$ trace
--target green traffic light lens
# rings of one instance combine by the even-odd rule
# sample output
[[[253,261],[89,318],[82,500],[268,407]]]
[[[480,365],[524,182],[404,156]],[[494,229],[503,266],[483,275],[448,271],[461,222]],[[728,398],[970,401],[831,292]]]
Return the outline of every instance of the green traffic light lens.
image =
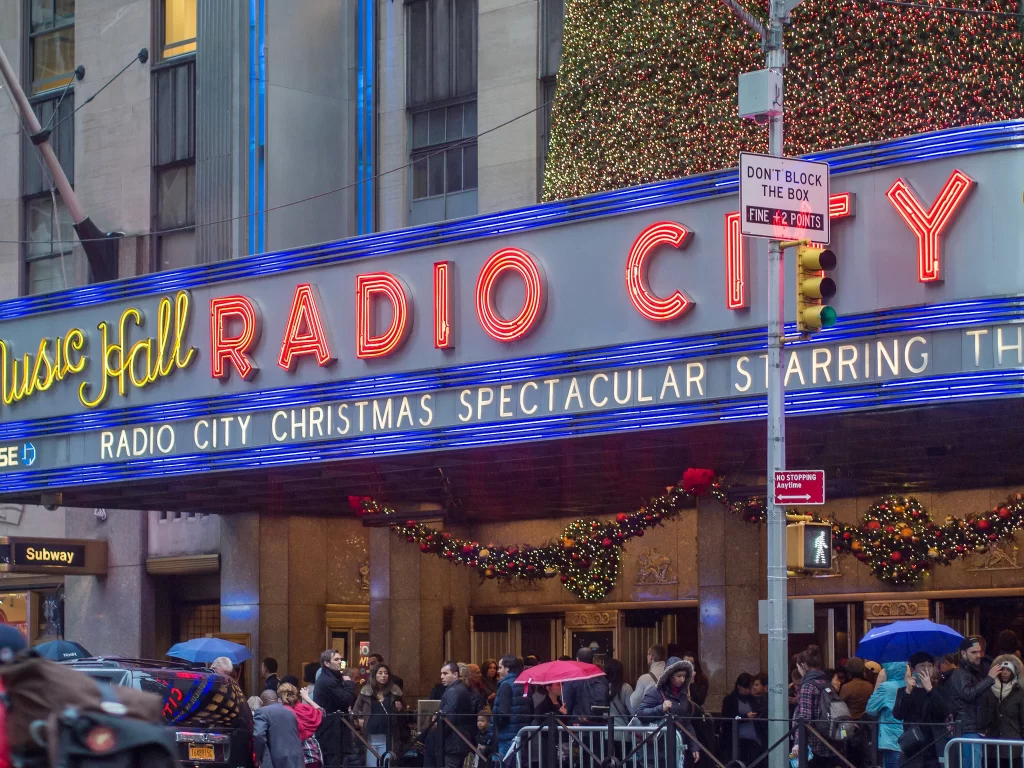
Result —
[[[819,314],[822,328],[828,328],[834,326],[837,321],[837,313],[833,307],[827,305],[821,308],[820,315]]]

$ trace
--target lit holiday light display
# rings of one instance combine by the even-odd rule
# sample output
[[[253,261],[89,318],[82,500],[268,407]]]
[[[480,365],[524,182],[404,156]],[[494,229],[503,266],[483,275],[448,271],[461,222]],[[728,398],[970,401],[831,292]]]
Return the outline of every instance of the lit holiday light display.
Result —
[[[410,543],[418,544],[421,551],[475,569],[483,579],[542,579],[559,577],[567,589],[583,600],[601,600],[609,594],[618,579],[622,547],[631,539],[644,536],[644,531],[674,519],[700,496],[710,496],[747,523],[764,523],[768,512],[763,497],[731,501],[729,490],[709,469],[688,468],[679,482],[635,511],[620,513],[610,520],[575,520],[557,539],[542,546],[497,544],[465,540],[413,520],[401,522],[401,514],[367,497],[349,496],[349,504],[358,516],[380,516],[396,519],[390,527]],[[1012,541],[1016,532],[1024,528],[1024,493],[1015,493],[989,512],[970,514],[962,519],[947,517],[941,525],[935,524],[916,497],[885,496],[865,513],[859,525],[851,526],[812,515],[813,522],[828,522],[833,526],[832,544],[837,553],[849,553],[867,565],[878,579],[892,584],[905,585],[916,583],[935,565],[946,565],[972,554],[984,554],[1000,540]]]
[[[546,163],[544,198],[554,200],[736,166],[739,151],[766,152],[768,130],[736,116],[737,75],[765,66],[757,36],[741,24],[722,3],[699,0],[629,1],[573,0],[567,4],[562,59],[552,117],[551,143]],[[789,54],[786,84],[785,155],[791,156],[953,127],[1024,117],[1024,45],[1018,0],[959,0],[955,5],[977,13],[960,13],[869,1],[838,3],[833,0],[807,0],[794,11],[785,39]],[[768,2],[747,4],[763,20]]]

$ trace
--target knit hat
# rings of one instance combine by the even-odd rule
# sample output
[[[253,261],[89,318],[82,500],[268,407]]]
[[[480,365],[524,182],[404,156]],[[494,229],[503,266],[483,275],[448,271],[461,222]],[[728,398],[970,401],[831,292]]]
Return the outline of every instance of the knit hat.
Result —
[[[933,657],[928,653],[924,651],[918,651],[911,655],[908,663],[912,668],[922,663],[934,663]]]

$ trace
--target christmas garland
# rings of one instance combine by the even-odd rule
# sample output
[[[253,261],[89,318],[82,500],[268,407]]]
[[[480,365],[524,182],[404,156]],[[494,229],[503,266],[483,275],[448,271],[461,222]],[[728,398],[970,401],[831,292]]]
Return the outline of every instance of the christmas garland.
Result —
[[[565,529],[559,539],[542,546],[480,544],[413,520],[397,522],[401,514],[369,497],[349,496],[349,504],[358,516],[377,516],[397,519],[389,527],[412,543],[418,543],[421,551],[476,570],[483,579],[545,579],[557,577],[576,597],[593,602],[607,596],[618,579],[622,547],[631,539],[644,536],[645,531],[675,518],[700,496],[711,496],[748,523],[764,523],[768,511],[762,497],[730,502],[728,488],[709,469],[688,468],[679,482],[632,513],[620,513],[612,520],[576,520]],[[997,540],[1010,538],[1024,526],[1024,494],[1016,493],[989,513],[970,515],[965,519],[947,517],[942,527],[935,524],[916,497],[885,496],[865,513],[859,526],[846,525],[812,515],[815,521],[832,523],[834,549],[840,553],[849,553],[868,565],[879,580],[898,585],[914,584],[935,565],[947,565],[972,553],[984,554]]]

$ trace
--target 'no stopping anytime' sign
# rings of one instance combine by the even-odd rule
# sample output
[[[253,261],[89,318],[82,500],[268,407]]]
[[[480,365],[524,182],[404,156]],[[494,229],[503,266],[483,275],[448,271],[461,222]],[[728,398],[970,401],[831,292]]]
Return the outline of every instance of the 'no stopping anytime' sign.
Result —
[[[740,153],[740,193],[741,231],[743,235],[784,240],[810,239],[814,242],[826,244],[830,241],[829,194],[829,169],[827,163],[815,162],[750,153]]]

